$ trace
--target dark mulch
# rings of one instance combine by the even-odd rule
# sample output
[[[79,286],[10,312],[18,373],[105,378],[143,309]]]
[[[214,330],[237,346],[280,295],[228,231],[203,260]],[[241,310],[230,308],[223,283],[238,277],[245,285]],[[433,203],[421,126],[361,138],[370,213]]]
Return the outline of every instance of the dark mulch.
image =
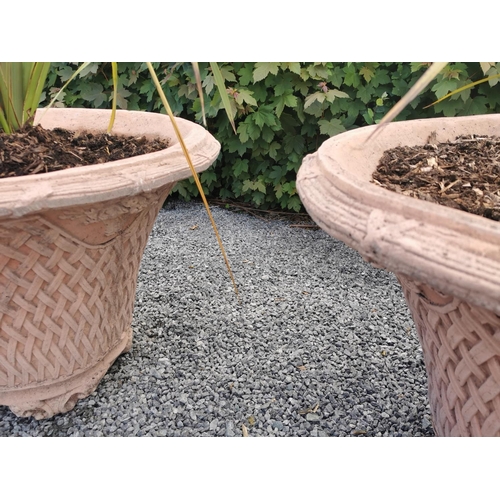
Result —
[[[158,151],[169,146],[169,141],[159,139],[148,140],[144,137],[129,137],[101,134],[82,133],[78,134],[59,128],[51,130],[44,129],[40,126],[26,127],[18,133],[6,134],[0,130],[0,178],[19,176],[50,172],[75,167],[103,163]]]
[[[456,140],[445,143],[437,143],[431,133],[427,145],[411,147],[399,147],[385,152],[373,176],[373,182],[390,190],[412,197],[436,203],[485,217],[500,222],[500,137],[478,136],[480,135],[458,136]]]

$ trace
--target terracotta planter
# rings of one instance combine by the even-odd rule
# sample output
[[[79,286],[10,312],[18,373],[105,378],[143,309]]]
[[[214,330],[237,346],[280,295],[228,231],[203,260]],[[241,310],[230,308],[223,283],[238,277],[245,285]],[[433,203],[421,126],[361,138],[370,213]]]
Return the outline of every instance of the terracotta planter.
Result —
[[[500,129],[500,114],[457,118],[441,118],[392,123],[377,137],[366,145],[362,144],[374,128],[368,127],[341,134],[326,141],[315,154],[304,159],[297,178],[297,188],[308,213],[326,232],[360,252],[365,260],[395,273],[401,284],[415,323],[423,351],[428,377],[430,402],[435,432],[440,436],[500,436],[500,224],[481,217],[391,192],[370,182],[372,173],[384,151],[398,145],[424,145],[431,132],[436,132],[438,141],[454,140],[458,135],[467,134],[499,135]]]
[[[131,322],[140,260],[156,217],[165,199],[176,182],[189,177],[191,173],[167,116],[153,113],[118,111],[113,133],[120,134],[170,137],[172,146],[162,151],[125,160],[37,175],[0,180],[0,402],[19,416],[33,416],[39,420],[72,409],[78,400],[90,394],[116,358],[131,347],[132,337]],[[61,127],[73,130],[106,131],[110,111],[81,109],[51,109],[46,113],[38,111],[37,118],[45,128]],[[204,128],[179,118],[179,124],[197,171],[202,171],[211,165],[219,154],[220,145]]]

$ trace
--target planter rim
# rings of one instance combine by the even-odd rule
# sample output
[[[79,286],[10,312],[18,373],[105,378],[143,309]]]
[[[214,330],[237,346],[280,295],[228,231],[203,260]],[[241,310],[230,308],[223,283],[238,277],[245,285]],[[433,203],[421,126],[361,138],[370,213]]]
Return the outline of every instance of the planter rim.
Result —
[[[424,119],[390,123],[370,142],[363,144],[374,129],[373,125],[340,134],[324,142],[317,152],[304,158],[297,176],[297,189],[301,199],[312,218],[329,234],[343,241],[361,253],[365,260],[396,273],[400,273],[429,284],[443,293],[450,294],[500,313],[500,223],[478,216],[390,191],[371,182],[371,176],[385,150],[400,146],[424,145],[431,133],[435,133],[438,141],[443,142],[464,134],[499,135],[500,114],[476,116]]]
[[[50,208],[61,208],[104,201],[153,190],[166,184],[175,182],[191,177],[191,172],[168,116],[150,112],[117,110],[113,133],[119,135],[128,135],[169,138],[171,144],[167,149],[126,159],[99,164],[66,169],[61,171],[25,176],[0,179],[0,218],[18,217]],[[34,121],[49,129],[59,127],[77,131],[106,132],[111,111],[105,110],[69,108],[38,109]],[[177,122],[197,173],[201,172],[210,166],[219,154],[220,144],[209,132],[199,125],[185,119],[177,118]]]

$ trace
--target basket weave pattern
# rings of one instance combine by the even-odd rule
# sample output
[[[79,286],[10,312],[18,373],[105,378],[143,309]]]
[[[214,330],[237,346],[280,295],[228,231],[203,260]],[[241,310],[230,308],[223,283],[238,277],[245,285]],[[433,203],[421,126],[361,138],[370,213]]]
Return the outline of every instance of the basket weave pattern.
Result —
[[[405,276],[397,275],[402,287],[413,317],[424,355],[429,385],[429,396],[434,429],[438,436],[500,436],[500,317],[492,312],[451,296],[444,295],[426,285],[413,281]]]
[[[58,403],[48,413],[71,410],[77,400],[88,395],[95,387],[105,372],[100,369],[92,375],[92,368],[102,361],[130,332],[137,278],[141,258],[151,230],[161,205],[171,188],[170,184],[154,193],[149,193],[145,204],[143,195],[136,195],[138,203],[131,202],[131,198],[84,207],[80,216],[75,216],[75,209],[59,214],[61,221],[69,217],[75,220],[76,228],[69,232],[53,223],[54,216],[46,217],[42,214],[16,219],[0,221],[0,404],[11,404],[10,392],[21,396],[14,406],[23,409],[23,415],[36,414],[36,409],[40,407],[40,397],[33,396],[33,391],[43,386],[42,392]],[[101,224],[100,218],[106,221],[102,244],[88,244],[78,240],[78,227]],[[86,380],[66,394],[50,391],[51,384],[61,386],[60,382],[81,374]],[[120,348],[109,364],[124,350],[129,347],[130,340],[125,348]],[[27,398],[34,401],[23,401],[22,389],[27,389]],[[128,209],[131,205],[135,207],[131,216]],[[33,412],[27,411],[31,404]]]

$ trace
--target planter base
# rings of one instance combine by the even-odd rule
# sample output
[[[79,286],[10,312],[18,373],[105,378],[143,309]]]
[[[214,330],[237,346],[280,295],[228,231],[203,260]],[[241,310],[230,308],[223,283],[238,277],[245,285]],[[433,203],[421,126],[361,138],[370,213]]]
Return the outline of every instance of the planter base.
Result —
[[[139,265],[157,214],[174,184],[168,184],[157,190],[91,205],[86,205],[0,222],[0,291],[0,320],[2,327],[0,338],[0,404],[7,405],[18,416],[32,416],[38,419],[51,417],[55,414],[71,410],[78,401],[91,393],[117,357],[131,348],[132,336],[131,325]]]
[[[119,343],[107,353],[105,357],[89,369],[60,382],[55,382],[28,389],[10,392],[3,395],[3,402],[8,405],[13,413],[20,417],[33,417],[38,420],[52,417],[57,414],[71,411],[78,401],[88,396],[95,391],[99,383],[119,355],[130,351],[132,343],[132,331],[130,327],[123,335]]]
[[[438,436],[479,436],[500,437],[500,317],[492,312],[459,299],[441,293],[427,285],[416,282],[399,273],[397,277],[401,284],[415,324],[424,355],[428,378],[430,406],[432,413],[434,430]]]

